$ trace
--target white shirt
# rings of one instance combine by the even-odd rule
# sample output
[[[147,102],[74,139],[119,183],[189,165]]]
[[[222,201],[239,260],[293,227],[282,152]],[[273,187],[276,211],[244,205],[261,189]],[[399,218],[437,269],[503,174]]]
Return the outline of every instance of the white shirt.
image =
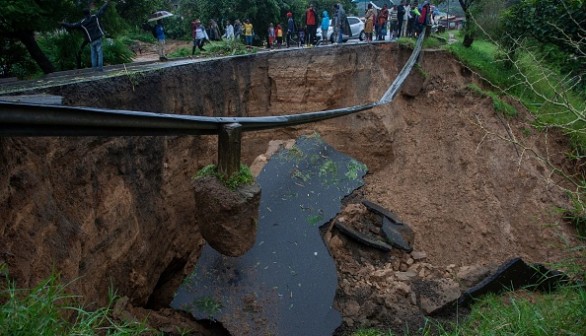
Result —
[[[234,39],[234,28],[232,24],[229,24],[226,29],[226,31],[224,37],[226,37],[228,39]]]

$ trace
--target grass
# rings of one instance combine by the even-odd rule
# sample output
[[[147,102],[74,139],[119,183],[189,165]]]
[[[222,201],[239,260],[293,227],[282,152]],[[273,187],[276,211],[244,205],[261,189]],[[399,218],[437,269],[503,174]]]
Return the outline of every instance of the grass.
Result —
[[[234,191],[240,186],[252,184],[254,182],[254,178],[250,169],[248,166],[241,164],[239,172],[229,177],[222,175],[218,170],[216,165],[212,164],[202,168],[201,170],[196,173],[195,179],[208,176],[212,176],[218,178],[225,186]]]
[[[500,112],[507,117],[513,117],[517,116],[517,110],[511,105],[503,101],[499,95],[496,92],[484,90],[475,84],[471,84],[467,86],[472,91],[482,96],[489,97],[492,101],[495,111]]]
[[[474,304],[471,312],[462,322],[445,325],[433,320],[428,320],[425,326],[416,331],[397,334],[389,330],[382,330],[374,328],[363,328],[353,332],[350,336],[381,336],[404,335],[472,336],[481,335],[501,336],[516,335],[538,336],[559,335],[586,335],[586,323],[583,318],[586,314],[586,289],[578,287],[565,287],[554,293],[548,294],[524,291],[510,292],[504,295],[487,295]]]
[[[128,323],[115,321],[111,317],[111,308],[115,298],[112,293],[109,298],[109,305],[94,311],[87,311],[76,302],[78,298],[67,293],[66,286],[61,283],[59,277],[54,275],[43,281],[33,288],[29,289],[17,289],[15,283],[5,275],[5,281],[0,287],[0,336],[61,335],[139,335],[147,333],[154,334],[154,330],[150,329],[143,323]]]
[[[528,47],[517,51],[517,61],[513,63],[506,58],[506,54],[500,50],[497,45],[485,40],[476,40],[470,48],[466,48],[460,43],[453,44],[447,47],[454,55],[504,93],[515,97],[537,117],[537,126],[556,126],[562,128],[571,138],[575,147],[582,153],[586,153],[586,93],[572,90],[569,81],[552,67],[539,61],[539,57]]]
[[[181,47],[166,55],[171,58],[179,58],[184,57],[191,56],[191,52],[192,52],[189,48],[185,47]]]
[[[198,48],[196,48],[194,55],[198,56],[215,57],[238,55],[253,53],[257,52],[258,48],[248,48],[239,41],[221,40],[223,41],[211,41],[205,44],[203,51]],[[182,47],[168,54],[169,57],[174,58],[192,56],[192,48]]]
[[[586,323],[584,319],[586,315],[586,291],[582,288],[575,288],[567,287],[554,294],[544,294],[521,291],[517,292],[512,292],[504,296],[489,295],[476,304],[470,315],[462,325],[456,328],[456,335],[532,335],[536,336],[557,335],[586,335]]]

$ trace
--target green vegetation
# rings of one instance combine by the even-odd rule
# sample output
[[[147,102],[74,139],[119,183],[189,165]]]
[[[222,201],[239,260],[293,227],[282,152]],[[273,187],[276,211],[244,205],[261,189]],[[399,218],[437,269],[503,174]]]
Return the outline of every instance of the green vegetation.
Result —
[[[352,332],[352,336],[392,336],[394,335],[391,331],[385,332],[379,330],[374,328],[363,328],[365,329],[360,329],[353,333]]]
[[[503,101],[499,95],[494,92],[484,90],[479,87],[475,84],[470,84],[468,87],[474,92],[482,96],[485,96],[491,98],[495,111],[500,112],[505,116],[509,117],[513,117],[517,115],[517,110],[511,105]]]
[[[223,305],[212,297],[203,297],[195,301],[195,307],[200,311],[208,315],[210,317],[209,318],[213,319],[213,316],[221,312],[222,306]]]
[[[259,50],[255,47],[248,49],[242,42],[234,40],[231,41],[225,40],[221,41],[213,41],[205,46],[206,51],[203,54],[215,56],[219,56],[240,55],[250,53],[254,53]]]
[[[582,288],[566,288],[553,295],[525,292],[513,292],[501,297],[491,295],[486,297],[476,305],[464,324],[456,328],[458,334],[469,335],[475,334],[486,335],[533,335],[537,336],[544,335],[586,335],[586,323],[583,322],[586,315],[586,291]]]
[[[186,47],[181,47],[183,48],[179,48],[172,52],[168,54],[167,53],[167,57],[172,58],[179,58],[191,56],[192,54],[190,49]],[[199,55],[199,50],[197,52]]]
[[[365,172],[368,170],[367,166],[363,163],[361,163],[353,159],[348,163],[347,167],[347,171],[345,174],[346,178],[350,180],[356,180],[358,177],[359,172]]]
[[[4,284],[0,284],[0,336],[59,335],[138,335],[149,333],[154,334],[154,331],[150,329],[143,323],[118,322],[111,318],[111,311],[115,296],[111,293],[108,306],[99,309],[95,311],[87,311],[77,303],[77,297],[67,294],[67,287],[62,285],[58,276],[52,275],[32,289],[17,289],[15,283],[5,276]]]
[[[82,19],[82,10],[90,3],[99,8],[106,0],[88,1],[57,0],[53,1],[32,1],[0,0],[2,11],[0,23],[0,78],[13,77],[30,79],[56,71],[88,67],[89,48],[82,48],[83,43],[82,32],[78,29],[70,29],[66,31],[60,28],[60,21],[77,22]],[[108,65],[125,63],[132,48],[133,41],[155,42],[150,31],[154,23],[146,21],[154,11],[165,10],[173,12],[174,16],[163,20],[167,39],[191,40],[191,22],[198,17],[206,26],[211,19],[221,19],[218,23],[222,34],[226,24],[225,20],[248,19],[253,23],[255,33],[254,46],[261,46],[266,39],[268,23],[286,25],[286,14],[289,10],[300,20],[309,4],[310,0],[275,1],[225,0],[220,3],[216,0],[181,0],[177,1],[157,0],[144,0],[140,1],[112,1],[101,20],[108,39],[115,41],[113,46],[105,46],[105,54],[104,63]],[[206,55],[234,55],[256,52],[255,48],[247,49],[240,43],[218,43],[214,42],[207,47]],[[319,14],[323,10],[328,10],[331,16],[333,3],[341,2],[349,15],[355,11],[356,5],[349,0],[313,0]],[[82,49],[81,63],[76,55]],[[178,56],[186,56],[191,55],[182,51]]]
[[[241,164],[239,172],[232,175],[233,176],[227,177],[219,172],[216,165],[212,164],[202,168],[196,175],[194,178],[199,178],[208,176],[212,176],[218,179],[227,187],[232,190],[236,190],[239,186],[248,185],[254,183],[254,178],[249,167],[245,165]]]
[[[216,57],[248,54],[257,52],[258,48],[255,47],[251,48],[247,48],[242,42],[234,40],[230,41],[226,40],[220,41],[212,41],[206,44],[204,50],[196,49],[194,55],[197,56]],[[173,52],[168,54],[168,57],[175,58],[192,56],[192,48],[183,47],[178,49]]]
[[[554,294],[546,294],[523,291],[512,292],[501,296],[487,295],[475,304],[470,314],[460,323],[455,323],[442,324],[433,320],[428,320],[425,326],[419,330],[397,334],[389,330],[385,331],[373,328],[359,329],[350,336],[381,336],[404,335],[437,335],[442,336],[491,335],[495,336],[516,335],[544,336],[551,335],[586,335],[586,324],[583,319],[586,314],[586,289],[567,287],[560,290]]]

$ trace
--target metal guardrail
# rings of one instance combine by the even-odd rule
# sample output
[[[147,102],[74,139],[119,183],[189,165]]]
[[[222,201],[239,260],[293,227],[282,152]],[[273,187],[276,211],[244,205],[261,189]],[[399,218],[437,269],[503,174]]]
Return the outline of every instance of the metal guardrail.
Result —
[[[290,115],[259,117],[213,117],[182,115],[82,107],[62,106],[0,102],[0,136],[152,136],[175,135],[200,135],[219,134],[220,130],[223,125],[236,123],[241,125],[242,131],[256,131],[287,126],[291,126],[319,121],[367,110],[375,107],[375,103],[331,110]]]
[[[421,34],[410,57],[387,91],[378,102],[330,110],[289,115],[260,117],[209,117],[95,108],[4,102],[0,102],[0,136],[145,136],[219,134],[223,125],[237,123],[241,125],[243,131],[254,131],[278,128],[325,120],[367,110],[377,106],[391,103],[415,64],[421,51],[424,34]]]
[[[425,34],[421,33],[410,57],[389,88],[378,102],[330,110],[289,115],[258,117],[211,117],[95,108],[9,102],[0,102],[0,136],[158,136],[181,135],[218,135],[218,169],[229,177],[240,168],[240,146],[241,132],[265,130],[321,121],[371,109],[377,106],[389,104],[395,97],[417,61],[420,55]]]

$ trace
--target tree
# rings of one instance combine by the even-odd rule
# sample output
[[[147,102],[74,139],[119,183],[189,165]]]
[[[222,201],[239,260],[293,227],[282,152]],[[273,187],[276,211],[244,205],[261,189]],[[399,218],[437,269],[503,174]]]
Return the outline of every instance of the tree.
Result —
[[[55,67],[39,45],[36,39],[39,33],[51,33],[60,27],[59,22],[66,20],[71,22],[81,20],[82,8],[102,5],[104,0],[97,1],[89,0],[0,0],[0,43],[11,48],[4,48],[5,51],[18,53],[20,49],[12,43],[18,41],[25,47],[31,57],[45,74],[55,71]],[[127,27],[129,23],[138,23],[146,21],[148,15],[164,6],[168,6],[168,0],[155,0],[127,1],[121,0],[116,3],[112,3],[104,20],[107,33],[111,34],[119,31]],[[5,68],[10,68],[5,61],[11,61],[15,58],[8,55],[0,58],[3,62],[1,66]],[[121,15],[117,14],[117,5]],[[3,76],[7,74],[4,70]]]
[[[499,40],[510,52],[513,59],[516,50],[521,47],[522,42],[528,43],[537,42],[532,44],[538,46],[544,56],[549,61],[560,66],[562,71],[573,74],[582,87],[586,86],[586,1],[582,0],[525,0],[507,8],[502,17],[503,28]]]
[[[31,56],[44,73],[49,73],[54,71],[54,67],[38,45],[35,36],[35,32],[40,32],[52,30],[58,28],[58,24],[67,13],[71,13],[75,8],[73,0],[57,0],[53,1],[31,0],[0,0],[0,29],[0,39],[17,40],[23,44]]]
[[[128,24],[134,26],[140,26],[148,20],[149,15],[159,10],[171,10],[171,3],[167,0],[142,0],[138,1],[125,0],[121,1],[118,1],[115,7],[120,16],[125,19]]]
[[[465,14],[466,22],[464,29],[464,34],[463,45],[467,48],[471,46],[474,40],[475,36],[475,24],[473,24],[473,10],[479,5],[479,0],[458,0]]]

